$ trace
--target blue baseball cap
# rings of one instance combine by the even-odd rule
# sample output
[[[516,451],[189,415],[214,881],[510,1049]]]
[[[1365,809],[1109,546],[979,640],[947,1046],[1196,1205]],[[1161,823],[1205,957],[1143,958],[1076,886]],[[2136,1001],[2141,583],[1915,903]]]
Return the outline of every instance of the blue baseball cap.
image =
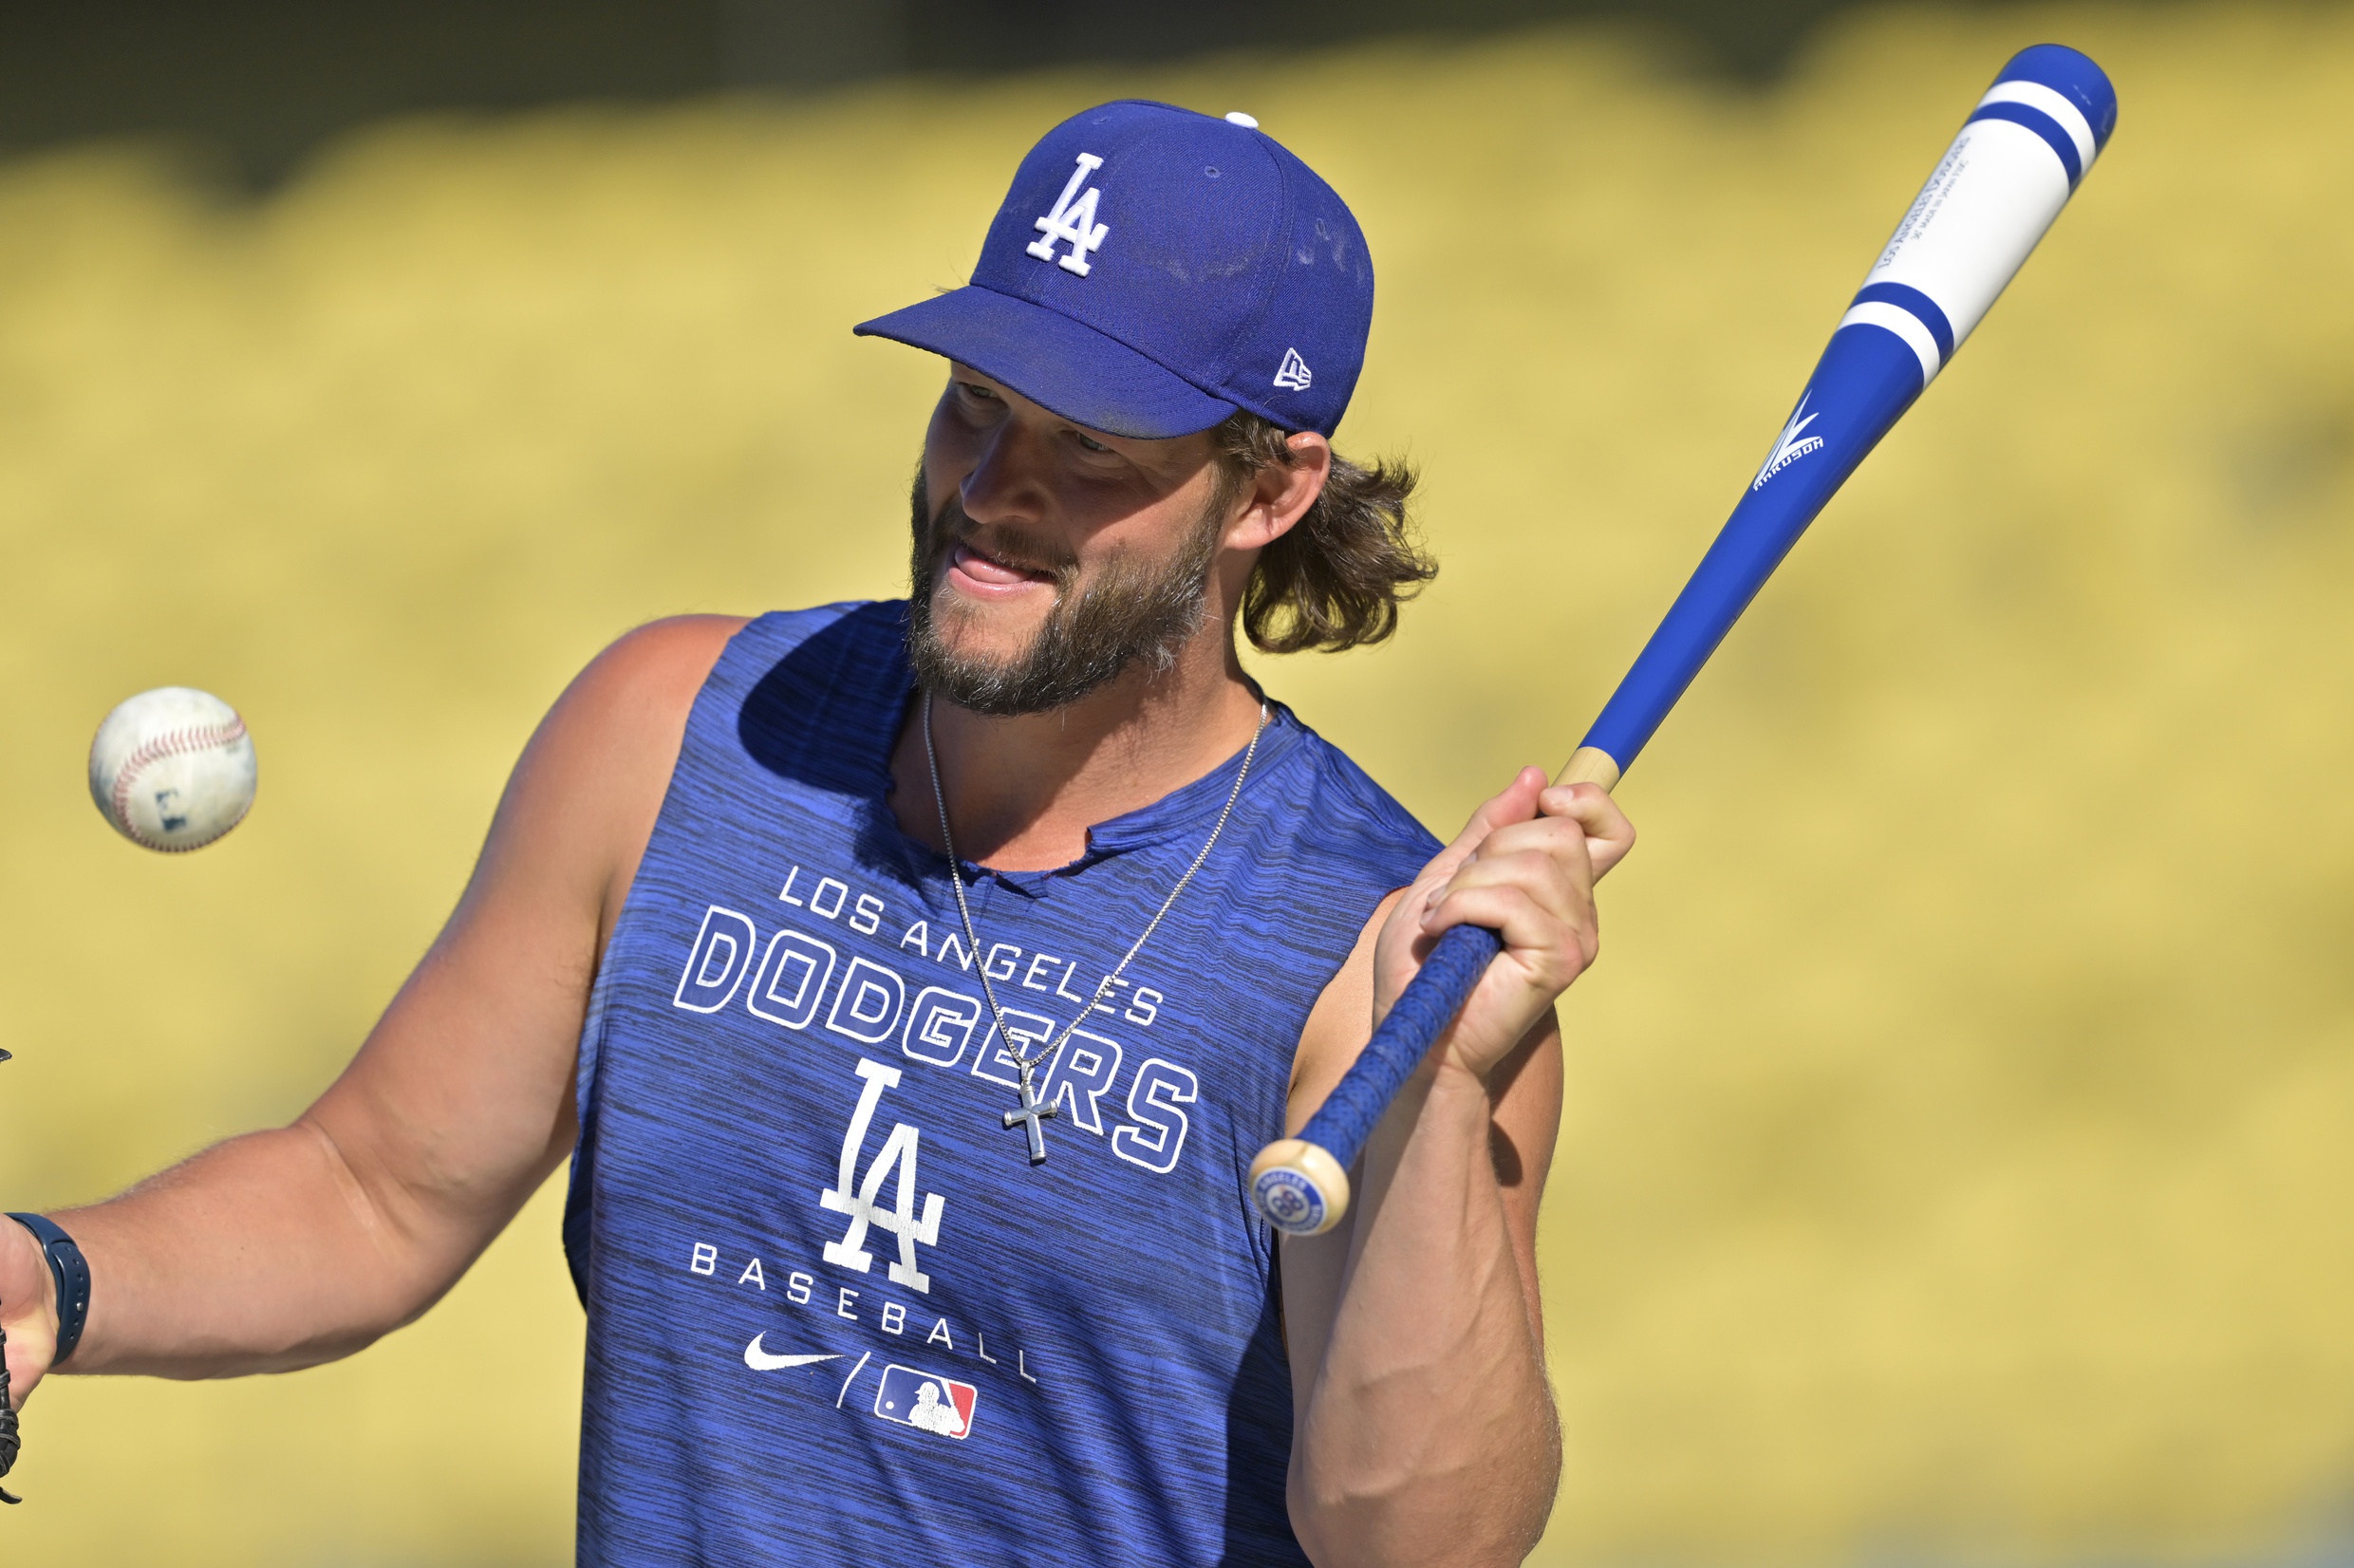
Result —
[[[1330,186],[1245,115],[1218,118],[1157,103],[1122,100],[1089,109],[1053,128],[1021,161],[967,286],[857,326],[854,332],[895,340],[965,364],[1079,425],[1136,439],[1161,439],[1200,432],[1245,409],[1287,430],[1332,434],[1346,409],[1360,372],[1372,314],[1373,277],[1365,239],[1351,212]]]

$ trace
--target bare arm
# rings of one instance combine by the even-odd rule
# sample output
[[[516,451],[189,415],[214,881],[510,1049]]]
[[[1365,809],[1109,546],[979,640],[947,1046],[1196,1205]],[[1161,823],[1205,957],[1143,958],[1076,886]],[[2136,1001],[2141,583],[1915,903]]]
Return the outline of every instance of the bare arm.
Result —
[[[1535,1254],[1536,1216],[1561,1109],[1560,1042],[1551,1002],[1595,955],[1592,881],[1632,845],[1632,829],[1598,789],[1547,790],[1532,769],[1490,803],[1413,887],[1385,902],[1312,1017],[1295,1073],[1289,1122],[1296,1131],[1355,1056],[1439,930],[1464,921],[1503,928],[1507,949],[1376,1129],[1364,1157],[1351,1217],[1327,1236],[1283,1241],[1282,1274],[1297,1418],[1288,1489],[1293,1525],[1313,1560],[1329,1563],[1519,1563],[1542,1529],[1558,1481],[1560,1447],[1546,1376]]]
[[[701,616],[656,624],[617,642],[573,682],[534,734],[509,783],[470,884],[450,921],[345,1073],[294,1125],[229,1140],[100,1205],[55,1216],[88,1255],[94,1284],[85,1335],[66,1371],[207,1377],[298,1368],[345,1355],[421,1315],[452,1286],[570,1150],[575,1136],[573,1072],[590,982],[666,790],[694,695],[739,620]],[[0,1223],[0,1316],[18,1400],[49,1367],[56,1327],[47,1269],[28,1233]]]

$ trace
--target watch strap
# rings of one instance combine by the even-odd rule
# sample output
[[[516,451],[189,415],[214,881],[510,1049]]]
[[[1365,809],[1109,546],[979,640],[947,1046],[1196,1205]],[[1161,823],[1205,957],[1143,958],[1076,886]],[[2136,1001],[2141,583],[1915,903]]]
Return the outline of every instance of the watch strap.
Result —
[[[79,1345],[86,1321],[91,1292],[91,1274],[81,1248],[64,1229],[41,1214],[10,1212],[8,1217],[29,1230],[40,1243],[55,1281],[58,1309],[56,1346],[51,1367],[63,1366]]]

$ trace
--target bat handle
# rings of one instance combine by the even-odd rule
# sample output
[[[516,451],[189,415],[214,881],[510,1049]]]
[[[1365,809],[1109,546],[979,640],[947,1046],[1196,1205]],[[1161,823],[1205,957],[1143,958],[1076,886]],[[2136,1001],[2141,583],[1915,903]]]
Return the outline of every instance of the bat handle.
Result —
[[[1308,1236],[1328,1231],[1347,1214],[1351,1198],[1350,1171],[1395,1095],[1468,998],[1504,945],[1495,930],[1462,924],[1444,932],[1355,1061],[1298,1135],[1264,1147],[1250,1167],[1250,1193],[1267,1223],[1286,1234]],[[1580,747],[1556,783],[1596,782],[1609,791],[1621,775],[1620,764],[1596,747]]]

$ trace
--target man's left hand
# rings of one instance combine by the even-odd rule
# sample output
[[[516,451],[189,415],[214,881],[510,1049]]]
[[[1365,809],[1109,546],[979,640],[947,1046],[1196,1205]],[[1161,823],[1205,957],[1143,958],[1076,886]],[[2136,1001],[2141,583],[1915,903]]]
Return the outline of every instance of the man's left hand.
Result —
[[[1560,993],[1593,962],[1599,947],[1594,884],[1633,848],[1635,829],[1608,793],[1593,783],[1550,787],[1542,771],[1529,766],[1510,785],[1476,811],[1461,834],[1431,861],[1391,915],[1375,943],[1373,1017],[1377,1026],[1442,932],[1459,924],[1498,930],[1505,946],[1424,1065],[1425,1072],[1464,1071],[1481,1080],[1520,1043]]]

